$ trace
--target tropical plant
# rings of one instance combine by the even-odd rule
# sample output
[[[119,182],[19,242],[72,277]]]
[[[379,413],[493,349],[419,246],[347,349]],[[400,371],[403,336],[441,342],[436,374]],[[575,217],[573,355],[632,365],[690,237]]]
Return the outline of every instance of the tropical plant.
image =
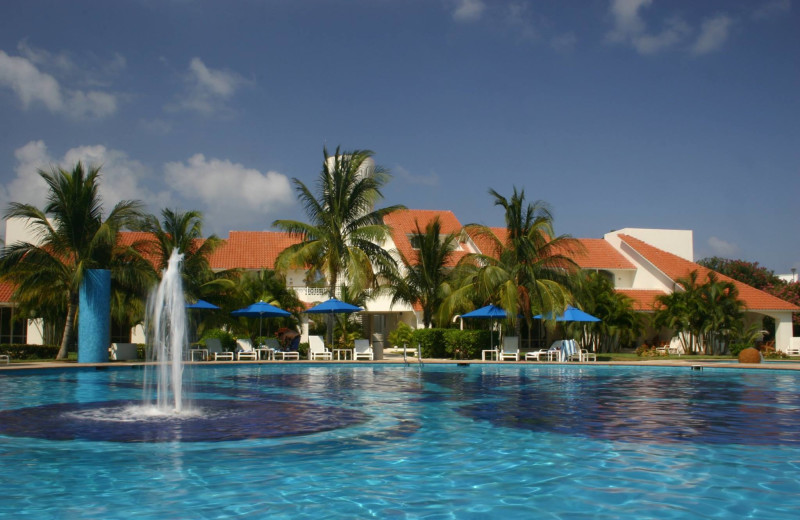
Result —
[[[413,258],[407,258],[399,252],[403,266],[402,271],[391,273],[389,285],[392,291],[392,305],[398,302],[421,305],[423,315],[423,323],[426,328],[432,325],[434,314],[450,291],[450,264],[458,242],[457,236],[452,234],[442,236],[440,219],[436,217],[426,225],[425,230],[421,230],[419,222],[415,222],[415,231],[411,238],[414,252]]]
[[[276,269],[283,273],[292,268],[307,268],[310,278],[320,274],[327,282],[330,296],[334,298],[338,283],[343,281],[357,290],[378,286],[379,275],[396,268],[392,257],[381,245],[390,233],[383,219],[387,214],[404,207],[396,205],[374,210],[374,205],[382,196],[381,189],[389,178],[388,172],[379,166],[371,172],[365,172],[373,154],[368,149],[341,153],[338,147],[333,157],[323,148],[324,160],[322,170],[318,178],[316,194],[297,178],[293,179],[296,191],[308,218],[308,223],[290,220],[276,220],[273,225],[299,238],[300,242],[285,249],[276,259]]]
[[[613,282],[598,272],[591,272],[584,277],[583,283],[578,286],[576,296],[583,310],[601,320],[597,322],[573,323],[568,326],[572,331],[573,335],[579,338],[582,348],[587,348],[591,345],[595,346],[598,352],[618,352],[620,348],[633,342],[640,334],[643,326],[642,315],[634,310],[632,299],[614,290]]]
[[[98,192],[100,168],[90,168],[87,172],[79,161],[72,171],[54,167],[50,172],[40,170],[39,174],[48,186],[47,204],[43,209],[27,204],[13,202],[6,214],[6,218],[26,218],[39,239],[37,244],[27,242],[8,245],[0,255],[0,278],[15,284],[14,300],[31,310],[35,310],[35,304],[42,304],[52,310],[63,309],[65,323],[57,359],[65,359],[68,347],[73,343],[79,300],[79,289],[88,269],[111,269],[112,281],[124,287],[149,287],[152,272],[136,249],[118,244],[119,231],[129,227],[141,216],[139,201],[122,201],[117,203],[104,220],[102,202]]]
[[[235,284],[233,279],[237,275],[232,271],[225,271],[221,273],[213,273],[209,263],[209,259],[214,250],[222,244],[222,240],[214,234],[203,239],[202,228],[202,213],[198,211],[181,211],[166,208],[161,211],[161,221],[154,215],[145,216],[138,228],[154,237],[148,248],[154,259],[154,268],[160,273],[166,269],[171,255],[175,251],[183,255],[182,270],[183,288],[187,298],[192,301],[232,289]]]
[[[447,319],[471,305],[494,303],[505,310],[512,325],[519,327],[518,315],[526,322],[530,332],[534,314],[553,312],[557,314],[564,311],[573,298],[571,290],[578,267],[572,258],[581,247],[579,243],[567,235],[555,236],[552,216],[546,204],[541,201],[526,205],[524,190],[514,189],[511,199],[507,199],[492,189],[488,192],[495,198],[495,205],[503,207],[506,225],[505,237],[499,237],[488,227],[475,224],[466,226],[491,245],[485,253],[467,255],[459,262],[457,275],[460,280],[458,287],[445,300],[440,310]]]

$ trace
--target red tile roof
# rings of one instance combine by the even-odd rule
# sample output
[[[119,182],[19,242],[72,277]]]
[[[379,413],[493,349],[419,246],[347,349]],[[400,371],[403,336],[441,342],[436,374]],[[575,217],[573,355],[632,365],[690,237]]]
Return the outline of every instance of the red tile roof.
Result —
[[[209,259],[210,267],[215,270],[221,270],[237,268],[250,269],[274,269],[276,257],[287,247],[300,242],[300,239],[284,232],[258,231],[230,231],[228,239],[213,252]]]
[[[577,240],[583,247],[584,251],[576,252],[571,255],[573,260],[583,269],[606,269],[629,270],[636,270],[635,266],[620,253],[607,241],[603,239],[589,239],[583,238]]]
[[[11,303],[12,299],[11,297],[15,289],[14,285],[10,283],[6,282],[0,282],[0,303]]]
[[[626,295],[633,300],[633,309],[637,311],[652,311],[655,309],[656,297],[661,295],[665,295],[666,293],[660,290],[638,289],[616,289],[616,292]]]
[[[383,222],[391,228],[392,238],[398,251],[408,260],[413,262],[416,257],[408,236],[416,233],[418,222],[420,230],[424,232],[426,226],[438,216],[441,226],[442,235],[453,234],[459,236],[462,229],[462,225],[451,211],[439,210],[414,210],[408,209],[393,212],[385,217]],[[467,252],[462,249],[457,249],[451,257],[450,267],[454,266]]]
[[[707,281],[708,274],[714,271],[655,247],[643,241],[627,235],[621,234],[620,239],[640,254],[649,262],[673,281],[686,277],[693,271],[697,271],[699,284]],[[718,279],[722,281],[734,282],[739,292],[739,297],[744,303],[748,310],[759,311],[800,311],[799,307],[748,285],[718,273]]]

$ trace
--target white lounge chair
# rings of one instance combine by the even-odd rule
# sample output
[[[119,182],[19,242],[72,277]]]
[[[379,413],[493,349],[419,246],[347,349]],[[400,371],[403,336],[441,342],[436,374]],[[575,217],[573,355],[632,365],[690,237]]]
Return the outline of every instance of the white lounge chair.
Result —
[[[527,361],[531,360],[540,361],[543,359],[547,359],[549,351],[546,349],[539,349],[541,350],[527,352],[524,359]]]
[[[205,342],[209,355],[212,359],[216,361],[222,359],[229,360],[233,361],[235,355],[231,352],[224,352],[221,344],[220,340],[216,338],[207,338]]]
[[[320,336],[309,336],[309,360],[314,360],[318,358],[330,360],[332,360],[332,352],[326,348],[322,339]]]
[[[356,339],[354,347],[353,355],[354,361],[362,358],[370,360],[374,360],[374,356],[372,348],[368,339]]]
[[[241,360],[245,359],[256,360],[259,354],[253,349],[252,343],[250,339],[240,339],[235,340],[237,341],[237,346],[236,359]]]
[[[503,338],[502,351],[499,356],[500,360],[502,361],[513,358],[515,361],[519,361],[519,337],[513,336],[507,336]]]

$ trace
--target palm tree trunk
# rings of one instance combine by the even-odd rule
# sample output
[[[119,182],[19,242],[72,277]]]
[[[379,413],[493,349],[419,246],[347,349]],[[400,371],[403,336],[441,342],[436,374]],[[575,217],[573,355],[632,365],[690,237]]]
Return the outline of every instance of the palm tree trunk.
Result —
[[[75,318],[78,307],[78,293],[70,293],[68,300],[67,315],[60,348],[56,358],[57,360],[66,359],[68,354],[67,350],[73,339]]]

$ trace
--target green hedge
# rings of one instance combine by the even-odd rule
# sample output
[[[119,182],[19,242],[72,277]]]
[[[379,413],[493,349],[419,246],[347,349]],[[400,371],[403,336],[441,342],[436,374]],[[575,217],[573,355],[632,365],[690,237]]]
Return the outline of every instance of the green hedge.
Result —
[[[0,346],[0,354],[8,355],[13,360],[46,359],[55,359],[59,350],[59,346],[49,345],[14,344],[4,344]]]
[[[448,356],[457,359],[477,359],[481,357],[481,351],[489,348],[490,340],[490,332],[486,330],[462,330],[448,329],[444,331],[443,337],[445,344],[445,349]]]

